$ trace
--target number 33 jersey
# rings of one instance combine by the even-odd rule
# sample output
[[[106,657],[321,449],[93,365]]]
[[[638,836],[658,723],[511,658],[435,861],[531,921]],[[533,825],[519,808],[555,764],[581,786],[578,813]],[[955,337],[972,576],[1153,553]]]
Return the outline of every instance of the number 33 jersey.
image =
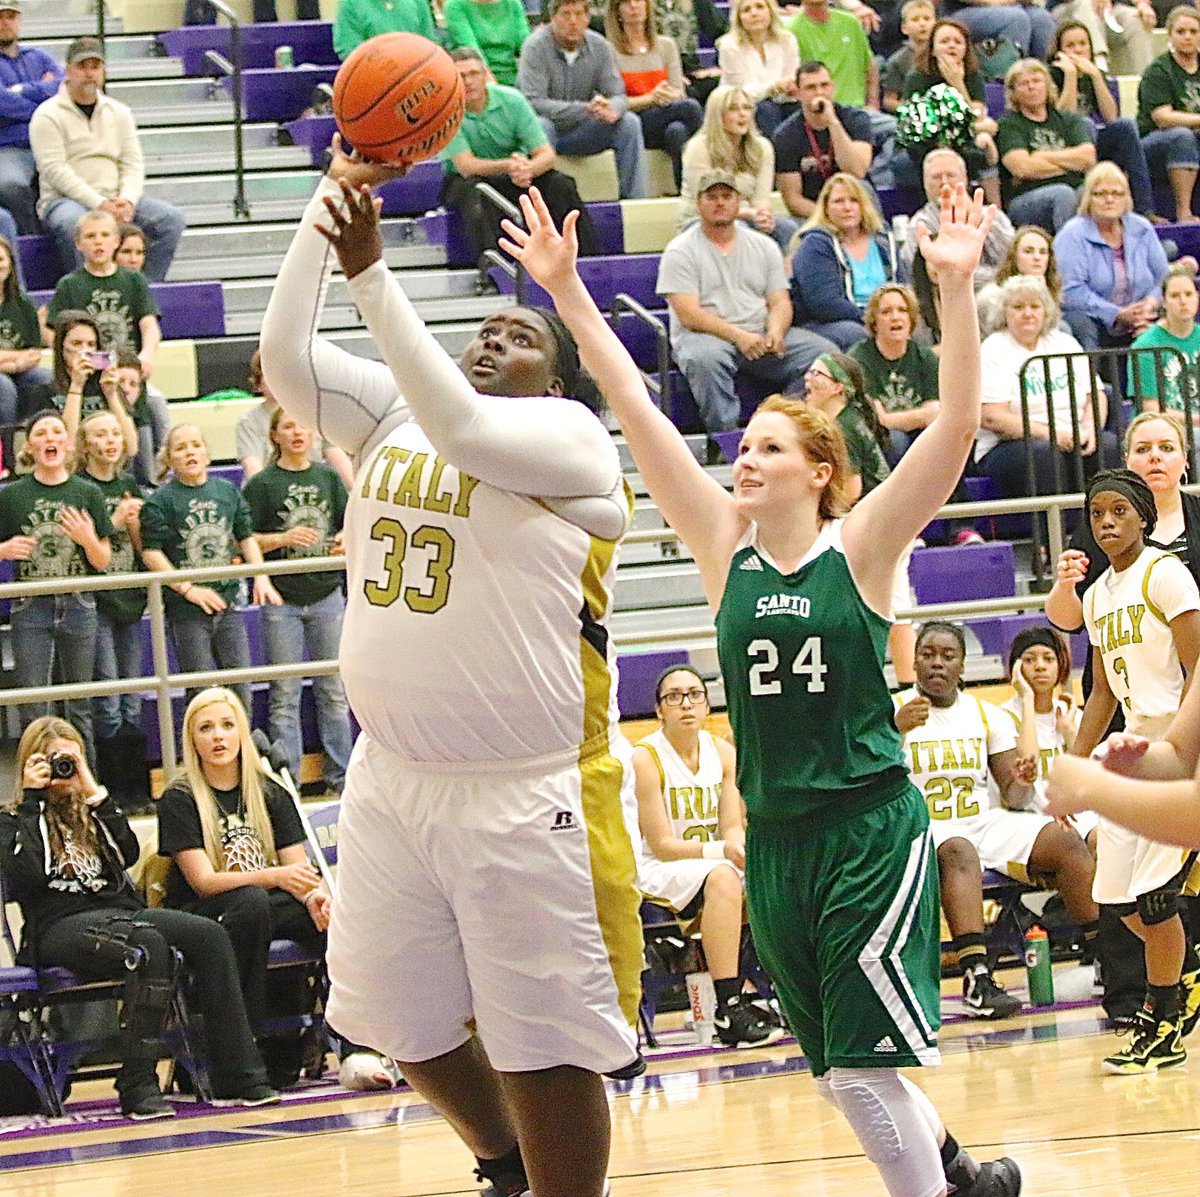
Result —
[[[348,598],[339,658],[342,678],[356,718],[372,738],[406,761],[436,764],[584,761],[609,749],[610,728],[615,725],[615,665],[608,629],[617,542],[594,537],[555,513],[543,502],[497,489],[461,472],[438,455],[418,425],[410,419],[394,429],[363,458],[349,501],[345,521]]]
[[[738,784],[750,814],[774,818],[816,818],[827,824],[890,801],[907,783],[901,739],[891,717],[892,705],[882,668],[890,620],[869,608],[858,591],[842,549],[840,520],[824,524],[817,540],[794,572],[784,576],[755,542],[753,525],[735,549],[716,621],[719,653],[738,756]]]

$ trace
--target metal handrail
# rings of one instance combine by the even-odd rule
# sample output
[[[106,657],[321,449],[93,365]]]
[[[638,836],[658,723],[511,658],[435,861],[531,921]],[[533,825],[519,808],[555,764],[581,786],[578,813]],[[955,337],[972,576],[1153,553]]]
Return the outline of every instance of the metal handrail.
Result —
[[[486,266],[494,265],[513,278],[515,285],[515,300],[518,305],[524,305],[525,295],[524,281],[527,276],[524,270],[519,264],[508,258],[496,249],[486,249],[480,257],[481,266],[480,271],[481,277],[486,277]]]
[[[106,38],[106,7],[105,0],[97,0],[97,28],[96,35],[102,46],[102,48],[105,44]]]
[[[614,331],[618,333],[622,311],[627,311],[653,329],[656,340],[659,404],[660,410],[670,413],[671,373],[671,359],[669,335],[663,322],[629,294],[622,292],[614,297],[611,310]]]
[[[522,263],[513,260],[500,253],[495,247],[489,247],[481,256],[481,260],[498,266],[515,279],[515,297],[518,304],[523,306],[524,302],[526,280],[528,276]],[[522,224],[522,216],[518,207],[489,184],[485,182],[477,182],[476,189],[483,201],[496,208],[499,213],[517,224]],[[481,275],[485,272],[481,268]]]
[[[252,216],[245,194],[245,178],[243,124],[243,70],[244,64],[241,39],[241,22],[234,10],[221,0],[204,0],[218,14],[225,17],[230,26],[230,58],[226,59],[215,50],[205,52],[204,61],[215,68],[215,74],[230,76],[234,116],[235,189],[233,200],[235,218],[248,219]],[[103,9],[103,0],[100,0],[100,8]]]

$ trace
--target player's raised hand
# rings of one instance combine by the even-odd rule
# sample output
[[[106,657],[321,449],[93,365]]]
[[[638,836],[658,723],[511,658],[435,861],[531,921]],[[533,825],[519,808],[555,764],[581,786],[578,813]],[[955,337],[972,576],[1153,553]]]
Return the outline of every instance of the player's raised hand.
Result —
[[[339,178],[338,182],[342,193],[341,205],[333,197],[325,196],[324,203],[333,227],[317,224],[316,229],[333,247],[346,278],[350,280],[383,258],[383,250],[379,222],[379,217],[382,201],[373,197],[368,185],[353,186],[344,178]]]
[[[411,168],[411,163],[379,163],[363,158],[356,149],[348,152],[344,149],[340,133],[335,133],[330,146],[330,160],[326,172],[331,179],[348,182],[354,188],[365,186],[374,188],[392,179],[403,177]]]
[[[985,240],[995,216],[995,207],[983,204],[983,190],[977,189],[971,198],[963,185],[959,184],[952,188],[948,185],[943,186],[940,197],[940,227],[936,238],[931,236],[926,226],[917,224],[918,246],[927,263],[941,274],[951,274],[970,278],[979,265]]]
[[[578,248],[576,229],[579,214],[577,210],[568,213],[560,233],[547,206],[537,187],[531,187],[519,200],[526,228],[522,228],[507,219],[501,223],[506,236],[499,241],[499,247],[523,265],[533,279],[547,291],[553,293],[555,288],[575,279]]]

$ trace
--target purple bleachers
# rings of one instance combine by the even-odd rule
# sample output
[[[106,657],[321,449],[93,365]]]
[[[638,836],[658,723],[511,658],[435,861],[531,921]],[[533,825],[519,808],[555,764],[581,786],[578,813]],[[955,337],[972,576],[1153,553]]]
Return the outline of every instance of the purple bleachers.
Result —
[[[225,320],[223,290],[220,282],[150,283],[149,289],[160,310],[160,323],[164,339],[184,339],[206,337],[223,337],[225,333]],[[38,306],[49,303],[53,295],[53,290],[30,291],[30,299]]]
[[[1016,595],[1015,555],[1012,545],[1007,543],[986,543],[938,548],[921,548],[914,551],[910,567],[910,579],[920,605]]]
[[[337,71],[337,66],[298,66],[291,68],[246,69],[242,74],[244,118],[249,121],[289,121],[298,116],[310,105],[314,89],[320,83],[332,83]],[[220,80],[221,88],[231,92],[232,82],[227,75]]]
[[[665,650],[663,651],[626,654],[621,655],[618,662],[618,703],[622,718],[651,716],[655,713],[654,690],[655,682],[664,669],[670,666],[688,664],[688,653],[684,650]]]
[[[61,274],[61,265],[52,238],[46,235],[27,235],[19,237],[17,249],[20,257],[25,289],[31,291],[53,288]]]
[[[578,264],[580,276],[600,309],[609,309],[617,293],[626,293],[645,306],[652,308],[662,306],[655,290],[660,255],[655,253],[602,256],[580,259]],[[501,293],[513,293],[515,281],[504,271],[494,268],[489,272]],[[549,296],[539,287],[530,281],[527,290],[528,302],[540,304],[550,304]]]
[[[241,42],[244,66],[248,68],[273,68],[275,47],[290,46],[293,51],[293,61],[297,64],[337,65],[338,60],[332,47],[332,24],[321,21],[295,21],[287,22],[246,24],[242,28]],[[216,50],[228,59],[231,52],[229,27],[222,25],[189,25],[161,34],[158,39],[167,55],[181,59],[185,74],[191,76],[211,74],[211,70],[205,62],[204,55],[209,50]]]

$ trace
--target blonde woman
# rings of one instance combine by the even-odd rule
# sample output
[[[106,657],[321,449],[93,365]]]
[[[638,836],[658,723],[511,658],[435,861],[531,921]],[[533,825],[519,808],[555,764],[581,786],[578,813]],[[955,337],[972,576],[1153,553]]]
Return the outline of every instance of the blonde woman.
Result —
[[[784,26],[775,0],[734,0],[730,12],[731,29],[716,42],[722,84],[742,88],[756,103],[755,115],[758,128],[769,138],[778,125],[797,108],[799,99],[796,76],[799,65],[799,54],[796,39]]]
[[[681,230],[698,219],[697,190],[700,177],[715,168],[732,173],[740,198],[739,219],[773,238],[784,247],[796,230],[795,222],[772,214],[770,194],[774,184],[775,155],[771,143],[755,127],[755,105],[749,94],[740,87],[720,86],[709,95],[701,129],[685,146],[682,157],[683,175],[681,187]]]
[[[791,273],[795,323],[831,339],[845,352],[868,335],[863,315],[873,293],[885,283],[903,280],[896,246],[863,182],[847,172],[837,172],[828,179],[819,193],[813,213],[803,225],[793,255]]]

